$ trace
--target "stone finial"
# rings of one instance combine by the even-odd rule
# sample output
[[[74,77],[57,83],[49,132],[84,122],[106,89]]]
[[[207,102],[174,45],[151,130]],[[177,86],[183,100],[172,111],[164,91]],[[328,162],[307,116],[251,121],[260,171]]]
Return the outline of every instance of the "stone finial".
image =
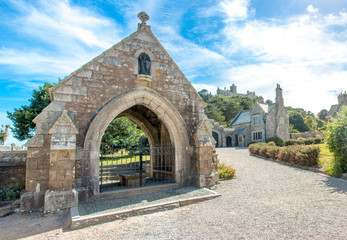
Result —
[[[277,89],[280,89],[280,84],[277,84]]]
[[[147,13],[143,11],[139,13],[138,12],[138,16],[137,14],[138,18],[143,22],[140,24],[146,25],[146,21],[150,20],[149,19],[149,17]]]

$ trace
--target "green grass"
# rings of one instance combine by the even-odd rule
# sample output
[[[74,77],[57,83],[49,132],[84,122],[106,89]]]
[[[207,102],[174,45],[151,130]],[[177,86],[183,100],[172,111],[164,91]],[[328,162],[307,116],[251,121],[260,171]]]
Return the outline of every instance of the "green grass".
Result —
[[[111,155],[113,154],[108,154],[110,155],[103,155],[111,158],[106,159],[102,159],[102,157],[100,157],[100,161],[99,163],[100,167],[102,163],[103,166],[113,165],[126,164],[135,163],[140,161],[140,156],[135,156],[129,157],[131,156],[117,157]],[[143,154],[142,159],[143,162],[151,160],[149,155],[144,155]]]
[[[328,147],[325,143],[321,144],[317,144],[320,148],[319,162],[318,162],[320,167],[322,167],[325,173],[331,176],[336,176],[335,166],[335,162],[333,153],[331,152],[330,151]]]

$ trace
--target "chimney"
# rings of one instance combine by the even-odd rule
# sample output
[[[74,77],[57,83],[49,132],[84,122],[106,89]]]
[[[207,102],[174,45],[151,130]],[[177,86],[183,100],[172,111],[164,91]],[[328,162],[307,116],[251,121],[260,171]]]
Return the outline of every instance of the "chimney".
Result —
[[[284,102],[282,93],[282,89],[281,89],[279,84],[277,84],[276,91],[276,103],[283,105],[284,105]]]

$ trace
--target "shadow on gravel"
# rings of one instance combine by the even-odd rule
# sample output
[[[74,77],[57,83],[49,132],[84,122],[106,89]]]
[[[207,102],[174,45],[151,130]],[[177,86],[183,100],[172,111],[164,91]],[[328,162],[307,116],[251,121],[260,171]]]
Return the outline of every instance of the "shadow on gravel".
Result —
[[[69,225],[70,216],[69,211],[65,210],[59,213],[53,214],[44,214],[41,212],[35,212],[28,214],[12,214],[6,217],[0,218],[0,239],[7,240],[20,239],[28,237],[32,237],[35,238],[35,235],[60,229],[63,231],[69,231]]]
[[[341,192],[341,191],[345,193],[347,192],[347,180],[335,178],[333,177],[327,177],[326,180],[323,180],[323,183],[330,187],[334,189],[333,191],[336,192]]]

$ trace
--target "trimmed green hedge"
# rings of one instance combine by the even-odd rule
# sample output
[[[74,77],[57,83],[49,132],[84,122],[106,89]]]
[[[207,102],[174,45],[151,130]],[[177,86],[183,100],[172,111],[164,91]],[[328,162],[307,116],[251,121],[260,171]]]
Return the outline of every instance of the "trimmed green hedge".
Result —
[[[306,167],[318,166],[319,153],[320,151],[319,146],[314,146],[296,145],[283,147],[273,146],[273,144],[259,143],[249,145],[249,151],[253,154],[276,160],[283,162],[287,162],[293,165],[297,165],[301,166]]]
[[[285,140],[283,145],[285,146],[300,145],[309,145],[318,144],[322,143],[322,139],[321,137],[317,137],[315,138],[311,138],[303,139],[305,138],[291,139]]]

